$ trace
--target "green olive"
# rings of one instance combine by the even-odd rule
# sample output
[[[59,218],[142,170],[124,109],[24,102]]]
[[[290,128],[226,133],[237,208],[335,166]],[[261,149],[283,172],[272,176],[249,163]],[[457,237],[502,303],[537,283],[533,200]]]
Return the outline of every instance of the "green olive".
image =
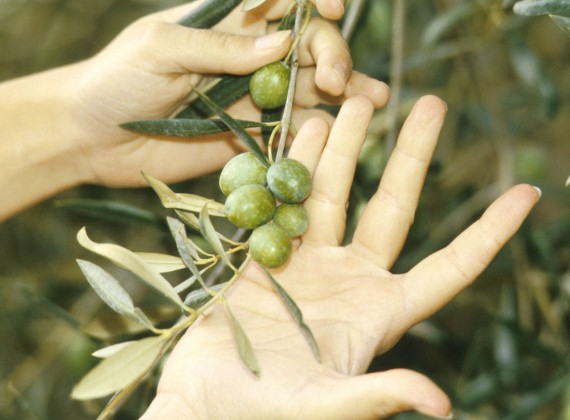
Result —
[[[273,223],[269,223],[254,229],[249,239],[249,248],[252,258],[263,266],[270,268],[276,268],[281,266],[289,259],[292,249],[292,240],[288,233],[281,227]]]
[[[225,204],[225,211],[228,218],[233,224],[239,227],[247,229],[252,229],[265,223],[273,217],[276,206],[275,200],[271,192],[261,185],[255,184],[250,184],[238,188],[227,197]]]
[[[269,169],[267,173],[267,178],[268,186],[271,191],[277,198],[286,203],[300,203],[308,197],[312,188],[312,182],[310,172],[301,162],[288,158],[282,158],[273,164]]]
[[[258,106],[264,109],[273,109],[284,105],[286,101],[290,75],[290,70],[283,62],[276,62],[267,65],[257,70],[253,75],[250,81],[250,93],[253,100]]]
[[[266,185],[266,180],[267,168],[257,157],[253,152],[247,152],[238,155],[231,159],[224,167],[220,175],[219,182],[220,188],[226,197],[241,186],[252,184]]]
[[[297,237],[302,235],[307,230],[309,222],[307,213],[304,207],[299,204],[283,204],[278,206],[273,219],[275,223],[285,229],[291,237]]]

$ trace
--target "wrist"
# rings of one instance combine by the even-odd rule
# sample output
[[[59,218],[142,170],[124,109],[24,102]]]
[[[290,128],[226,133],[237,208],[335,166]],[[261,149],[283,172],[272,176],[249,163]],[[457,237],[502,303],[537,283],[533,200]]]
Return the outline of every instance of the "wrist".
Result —
[[[17,79],[0,84],[0,114],[3,128],[0,143],[0,189],[2,197],[2,207],[0,211],[0,221],[27,207],[66,189],[76,186],[85,181],[86,174],[80,159],[80,148],[75,127],[70,93],[74,83],[74,65]]]

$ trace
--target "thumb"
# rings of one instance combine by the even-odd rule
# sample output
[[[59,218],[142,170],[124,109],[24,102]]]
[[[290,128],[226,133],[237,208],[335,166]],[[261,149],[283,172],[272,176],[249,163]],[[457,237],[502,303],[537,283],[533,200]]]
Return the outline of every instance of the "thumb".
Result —
[[[187,28],[171,23],[159,21],[153,21],[142,39],[141,51],[152,55],[151,59],[162,68],[169,67],[167,71],[206,73],[218,74],[222,73],[239,74],[248,74],[266,64],[277,61],[285,56],[289,49],[291,42],[290,30],[280,31],[259,37],[239,35],[205,29],[197,29]]]
[[[380,373],[374,373],[352,377],[341,378],[331,389],[327,389],[326,396],[326,401],[321,400],[322,405],[315,409],[317,413],[326,413],[322,417],[328,419],[373,419],[382,418],[406,411],[417,411],[425,415],[437,418],[452,418],[451,405],[448,397],[441,389],[425,376],[413,371],[404,369],[395,369]]]

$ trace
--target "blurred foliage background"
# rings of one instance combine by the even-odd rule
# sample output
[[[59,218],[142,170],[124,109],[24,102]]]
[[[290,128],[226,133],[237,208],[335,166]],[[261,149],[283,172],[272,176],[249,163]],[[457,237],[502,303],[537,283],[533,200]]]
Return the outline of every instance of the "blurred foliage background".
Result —
[[[518,182],[529,182],[542,188],[543,198],[523,228],[474,285],[428,321],[416,326],[394,349],[376,360],[371,369],[412,368],[430,376],[451,395],[456,419],[570,419],[570,189],[563,187],[570,171],[570,38],[546,16],[524,17],[512,13],[513,1],[473,0],[351,0],[343,29],[350,39],[356,69],[390,83],[393,95],[390,105],[376,115],[360,161],[350,203],[348,238],[361,210],[376,187],[399,126],[415,100],[427,92],[441,96],[449,105],[448,117],[406,248],[395,270],[403,271],[448,242],[480,214],[501,191]],[[78,403],[68,398],[72,386],[95,362],[89,353],[112,340],[110,331],[122,333],[129,326],[112,317],[89,287],[75,263],[76,258],[92,258],[76,244],[75,235],[86,224],[99,241],[115,242],[137,251],[175,251],[160,219],[165,214],[151,190],[114,190],[85,185],[47,201],[0,225],[0,335],[3,342],[0,359],[0,419],[94,419],[105,401]],[[1,0],[0,9],[0,81],[79,60],[97,52],[125,26],[141,15],[182,3],[178,0]],[[124,218],[109,212],[95,214],[71,210],[62,203],[75,198],[109,200],[143,209],[139,217]],[[137,419],[153,392],[153,377],[116,418]],[[204,195],[217,197],[216,174],[175,187]],[[124,279],[137,299],[153,306],[155,299]],[[422,418],[413,414],[401,414],[398,419]]]

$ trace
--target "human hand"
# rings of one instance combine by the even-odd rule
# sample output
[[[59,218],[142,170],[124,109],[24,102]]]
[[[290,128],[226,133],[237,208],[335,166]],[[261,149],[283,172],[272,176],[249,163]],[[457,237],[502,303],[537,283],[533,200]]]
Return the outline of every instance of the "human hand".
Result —
[[[247,74],[264,65],[282,59],[290,49],[290,31],[272,32],[268,22],[284,14],[290,1],[269,1],[260,8],[244,14],[239,7],[211,30],[188,29],[174,23],[197,5],[193,3],[148,16],[125,29],[111,44],[95,57],[79,64],[79,79],[74,81],[74,100],[80,135],[82,169],[85,173],[85,181],[114,186],[128,186],[145,185],[139,171],[143,170],[167,182],[173,182],[210,172],[221,167],[238,150],[230,140],[233,135],[216,135],[215,139],[194,138],[187,141],[136,135],[120,128],[119,124],[133,120],[152,119],[171,117],[182,108],[193,87],[199,85],[204,77],[222,73]],[[300,69],[296,102],[299,107],[312,107],[323,101],[336,101],[360,93],[368,95],[376,107],[384,105],[388,97],[387,85],[353,71],[349,50],[337,27],[324,19],[316,18],[311,20],[300,45]],[[259,111],[247,97],[230,107],[229,112],[236,118],[259,119]],[[307,118],[325,111],[299,111],[294,113],[294,121],[298,126]],[[316,2],[325,11],[334,10],[327,1]]]
[[[289,263],[272,273],[298,304],[320,347],[322,363],[317,362],[295,323],[291,319],[259,266],[252,262],[241,278],[224,296],[249,337],[261,368],[260,377],[253,375],[240,360],[222,306],[218,304],[186,332],[174,349],[164,369],[157,395],[142,419],[171,418],[223,419],[373,419],[408,410],[416,410],[428,415],[443,417],[450,415],[450,402],[444,392],[423,375],[403,368],[365,375],[372,358],[389,350],[409,328],[428,317],[448,302],[476,278],[519,227],[539,197],[538,191],[527,185],[519,185],[506,192],[489,207],[482,217],[445,248],[427,257],[406,274],[388,272],[400,252],[412,222],[423,182],[447,108],[438,98],[427,96],[418,101],[406,121],[377,191],[370,201],[360,220],[351,245],[341,246],[345,228],[347,202],[360,147],[363,143],[374,107],[366,97],[358,96],[346,100],[329,135],[327,124],[317,119],[310,120],[300,130],[289,155],[303,162],[313,173],[314,191],[304,204],[313,222],[297,244]]]

